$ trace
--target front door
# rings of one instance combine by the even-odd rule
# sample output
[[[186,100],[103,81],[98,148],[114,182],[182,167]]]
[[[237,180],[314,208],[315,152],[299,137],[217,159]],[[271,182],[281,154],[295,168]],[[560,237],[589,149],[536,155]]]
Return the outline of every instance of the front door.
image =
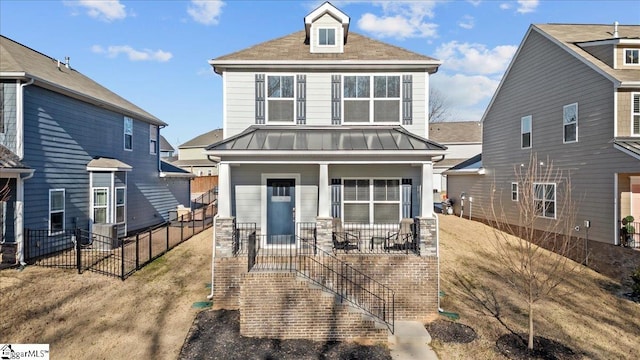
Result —
[[[290,245],[295,244],[295,179],[267,179],[267,245]]]

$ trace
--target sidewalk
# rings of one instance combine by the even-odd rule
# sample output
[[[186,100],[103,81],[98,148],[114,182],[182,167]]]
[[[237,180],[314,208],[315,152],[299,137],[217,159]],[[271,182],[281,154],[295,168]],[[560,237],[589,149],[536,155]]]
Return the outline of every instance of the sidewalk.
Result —
[[[437,360],[438,358],[436,354],[428,344],[431,342],[431,337],[422,323],[415,321],[397,321],[395,324],[395,334],[389,336],[389,346],[391,351],[391,355],[394,360]]]

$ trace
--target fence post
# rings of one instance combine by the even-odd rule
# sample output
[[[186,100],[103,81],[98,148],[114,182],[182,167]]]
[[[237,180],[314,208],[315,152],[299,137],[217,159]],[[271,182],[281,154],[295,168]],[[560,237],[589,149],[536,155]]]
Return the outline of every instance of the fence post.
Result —
[[[79,235],[81,234],[77,228],[74,232],[74,235],[76,239],[74,246],[75,246],[76,254],[76,260],[78,273],[80,274],[82,273],[81,254],[81,249],[80,244],[81,240]]]
[[[184,227],[184,215],[180,216],[180,225],[181,229],[180,234],[180,241],[181,243],[184,239],[184,231],[183,233]]]
[[[169,241],[169,236],[170,232],[169,230],[170,226],[166,226],[166,251],[170,250],[169,249],[170,242]]]
[[[153,257],[152,254],[152,230],[149,230],[149,260],[150,262]]]
[[[136,252],[136,256],[135,260],[136,270],[138,270],[140,269],[139,264],[139,234],[140,233],[136,234],[135,243]]]
[[[120,247],[121,245],[121,275],[120,277],[123,282],[125,278],[125,248],[124,244],[125,242],[123,237],[120,242],[121,242]]]

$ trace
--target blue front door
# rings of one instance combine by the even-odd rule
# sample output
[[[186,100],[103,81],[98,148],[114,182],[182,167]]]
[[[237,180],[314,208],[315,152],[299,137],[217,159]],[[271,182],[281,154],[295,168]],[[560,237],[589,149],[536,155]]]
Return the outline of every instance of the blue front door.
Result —
[[[267,245],[289,245],[295,243],[295,179],[267,179]]]

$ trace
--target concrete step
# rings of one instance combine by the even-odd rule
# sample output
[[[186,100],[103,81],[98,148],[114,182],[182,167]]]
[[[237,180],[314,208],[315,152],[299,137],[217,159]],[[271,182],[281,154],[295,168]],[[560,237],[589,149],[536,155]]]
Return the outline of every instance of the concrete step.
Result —
[[[395,334],[390,334],[388,340],[392,358],[395,360],[438,360],[437,355],[428,344],[431,342],[431,337],[422,323],[417,321],[395,321]]]

